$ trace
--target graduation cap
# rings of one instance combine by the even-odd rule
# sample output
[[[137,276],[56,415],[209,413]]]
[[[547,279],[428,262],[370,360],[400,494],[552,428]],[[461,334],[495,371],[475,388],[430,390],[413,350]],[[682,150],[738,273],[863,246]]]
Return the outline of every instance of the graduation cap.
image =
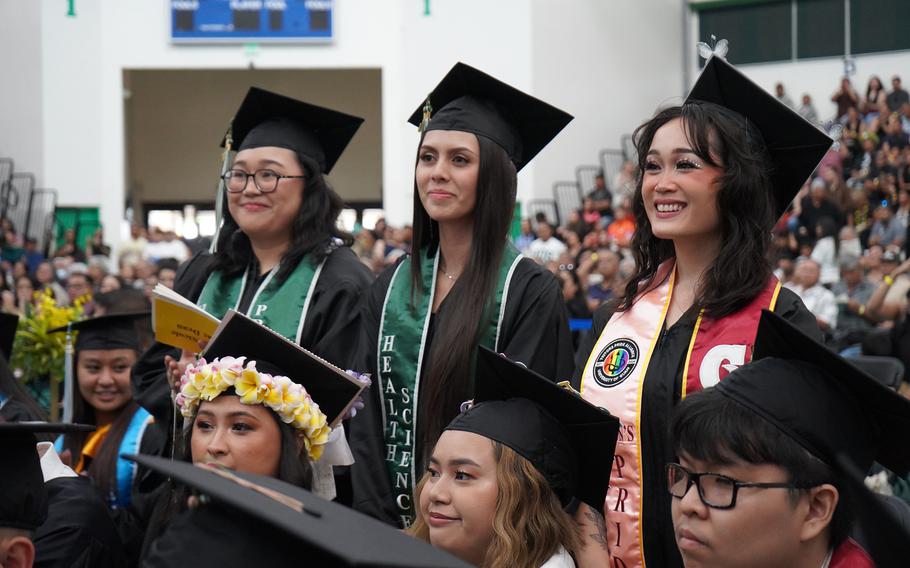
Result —
[[[459,61],[446,75],[411,116],[408,121],[416,126],[421,126],[425,131],[440,130],[451,130],[471,133],[487,137],[505,150],[518,171],[523,167],[573,119],[571,115],[521,91],[489,75]]]
[[[685,101],[702,101],[717,104],[740,114],[749,120],[760,132],[771,159],[773,167],[770,173],[777,215],[783,214],[834,141],[811,123],[761,88],[721,57],[715,56],[709,59]]]
[[[48,499],[44,484],[44,480],[37,451],[35,433],[58,433],[95,430],[91,425],[36,422],[0,422],[0,481],[0,528],[14,528],[31,531],[43,524],[47,515]]]
[[[904,437],[910,430],[910,401],[887,388],[878,381],[807,335],[788,321],[765,309],[759,322],[752,362],[734,371],[716,387],[722,393],[768,421],[815,456],[833,467],[838,454],[845,454],[861,471],[867,471],[875,461],[900,475],[910,472],[910,448],[905,444]]]
[[[150,317],[150,311],[138,312],[100,316],[70,323],[70,324],[52,329],[48,333],[67,332],[66,358],[64,373],[64,399],[63,422],[69,422],[73,419],[74,406],[75,374],[73,356],[73,348],[77,352],[83,350],[109,350],[122,349],[143,350],[136,324],[137,320]],[[71,333],[78,332],[73,346]]]
[[[143,565],[150,568],[190,564],[196,568],[243,566],[276,566],[300,563],[315,566],[462,568],[469,565],[443,551],[351,509],[323,499],[303,489],[271,477],[223,470],[211,465],[202,466],[158,457],[141,455],[126,457],[199,491],[204,495],[203,504],[175,518],[160,538],[153,543]]]
[[[519,363],[513,362],[481,346],[477,358],[473,407],[456,417],[445,429],[472,432],[504,444],[529,461],[545,477],[565,508],[575,497],[598,510],[602,509],[607,491],[620,421],[606,411],[582,399],[578,394],[550,381]]]
[[[19,316],[14,314],[0,313],[0,352],[8,362],[11,358],[14,341],[19,319]]]
[[[335,427],[365,386],[342,370],[239,312],[230,310],[200,355],[207,360],[228,356],[238,358],[242,356],[248,361],[256,361],[256,369],[275,375],[282,375],[303,386],[327,417],[329,425]]]
[[[910,552],[910,530],[898,517],[894,508],[887,503],[885,496],[876,494],[869,490],[864,483],[864,474],[844,455],[838,454],[836,467],[842,472],[842,486],[838,489],[847,493],[855,518],[861,529],[863,547],[874,559],[877,568],[901,568],[906,567]],[[906,506],[901,500],[900,505]]]
[[[131,349],[139,351],[142,347],[136,327],[136,322],[151,315],[149,311],[106,315],[73,322],[69,325],[59,327],[49,330],[49,333],[66,332],[68,329],[75,332],[79,332],[75,341],[75,350],[98,350]]]
[[[322,173],[328,174],[364,120],[361,118],[304,102],[255,87],[251,87],[234,117],[231,126],[232,145],[239,150],[268,146],[286,148],[308,157],[318,163]],[[222,146],[226,146],[227,136],[222,142]]]

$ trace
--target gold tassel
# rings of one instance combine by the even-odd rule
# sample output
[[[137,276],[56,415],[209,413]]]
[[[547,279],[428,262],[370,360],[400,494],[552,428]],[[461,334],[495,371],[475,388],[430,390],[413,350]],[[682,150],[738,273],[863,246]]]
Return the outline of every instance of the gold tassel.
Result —
[[[423,133],[426,129],[430,120],[433,109],[429,97],[428,96],[423,107],[423,113],[422,120],[419,127],[419,132]]]

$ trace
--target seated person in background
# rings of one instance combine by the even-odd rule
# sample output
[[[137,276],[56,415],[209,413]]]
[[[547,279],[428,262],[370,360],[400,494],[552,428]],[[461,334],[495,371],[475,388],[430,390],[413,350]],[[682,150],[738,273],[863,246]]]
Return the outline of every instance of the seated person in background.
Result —
[[[753,362],[739,368],[713,388],[688,396],[675,410],[672,425],[674,450],[680,462],[667,465],[667,486],[672,499],[672,515],[677,544],[687,567],[871,567],[876,565],[856,542],[848,538],[855,504],[868,496],[856,492],[850,480],[857,477],[852,471],[867,472],[874,461],[901,474],[910,468],[910,449],[897,438],[910,428],[910,403],[774,314],[764,311],[759,324]],[[879,566],[891,566],[892,551],[880,548],[870,550]]]
[[[474,401],[447,426],[432,452],[426,472],[415,489],[417,520],[408,532],[476,566],[487,568],[575,568],[573,557],[583,538],[570,515],[582,501],[598,509],[605,499],[613,457],[613,448],[619,426],[617,418],[581,399],[580,396],[483,347],[478,353]],[[604,534],[588,536],[603,544]]]
[[[592,200],[594,209],[600,214],[602,218],[612,218],[612,211],[611,207],[613,199],[613,195],[607,187],[605,181],[603,171],[600,171],[595,177],[594,184],[594,188],[590,191],[586,197]]]
[[[837,324],[837,317],[838,309],[834,294],[819,283],[820,267],[816,261],[808,258],[803,258],[797,262],[794,273],[794,278],[792,282],[788,282],[785,286],[793,291],[798,295],[810,312],[814,315],[821,330],[826,333],[833,331]]]
[[[875,286],[867,281],[857,258],[847,258],[841,259],[840,266],[841,279],[833,285],[832,290],[838,306],[838,326],[835,335],[836,345],[838,350],[861,344],[867,332],[873,328],[874,319],[867,312],[866,304],[875,290]]]
[[[538,238],[531,243],[526,252],[527,255],[542,264],[546,264],[559,259],[562,254],[567,251],[567,246],[561,241],[555,237],[553,227],[546,221],[539,221],[537,227],[537,231]]]

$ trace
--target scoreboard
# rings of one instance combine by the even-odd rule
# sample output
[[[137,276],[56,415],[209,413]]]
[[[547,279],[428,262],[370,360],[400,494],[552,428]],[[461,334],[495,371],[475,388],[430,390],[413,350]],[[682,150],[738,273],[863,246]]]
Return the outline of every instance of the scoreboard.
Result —
[[[331,42],[333,38],[333,0],[171,0],[171,38],[173,42],[201,43],[210,42],[230,43],[259,42]]]

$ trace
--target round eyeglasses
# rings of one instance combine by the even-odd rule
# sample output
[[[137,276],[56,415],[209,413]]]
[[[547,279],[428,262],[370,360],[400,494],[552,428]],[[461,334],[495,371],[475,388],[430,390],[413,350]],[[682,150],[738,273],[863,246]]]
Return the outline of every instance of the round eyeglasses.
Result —
[[[743,482],[724,475],[713,473],[694,473],[689,471],[681,465],[676,463],[668,463],[666,467],[667,475],[667,485],[670,495],[676,498],[682,499],[694,483],[696,487],[698,496],[706,506],[717,509],[731,509],[735,506],[739,488],[748,487],[765,489],[770,488],[807,489],[816,485],[800,486],[790,483],[765,483]]]
[[[222,176],[226,190],[230,193],[239,193],[244,191],[248,184],[249,178],[253,178],[254,183],[257,189],[263,193],[267,193],[274,192],[278,186],[278,182],[282,179],[301,179],[306,177],[303,175],[281,175],[274,171],[269,169],[261,169],[251,174],[239,169],[231,169]]]

